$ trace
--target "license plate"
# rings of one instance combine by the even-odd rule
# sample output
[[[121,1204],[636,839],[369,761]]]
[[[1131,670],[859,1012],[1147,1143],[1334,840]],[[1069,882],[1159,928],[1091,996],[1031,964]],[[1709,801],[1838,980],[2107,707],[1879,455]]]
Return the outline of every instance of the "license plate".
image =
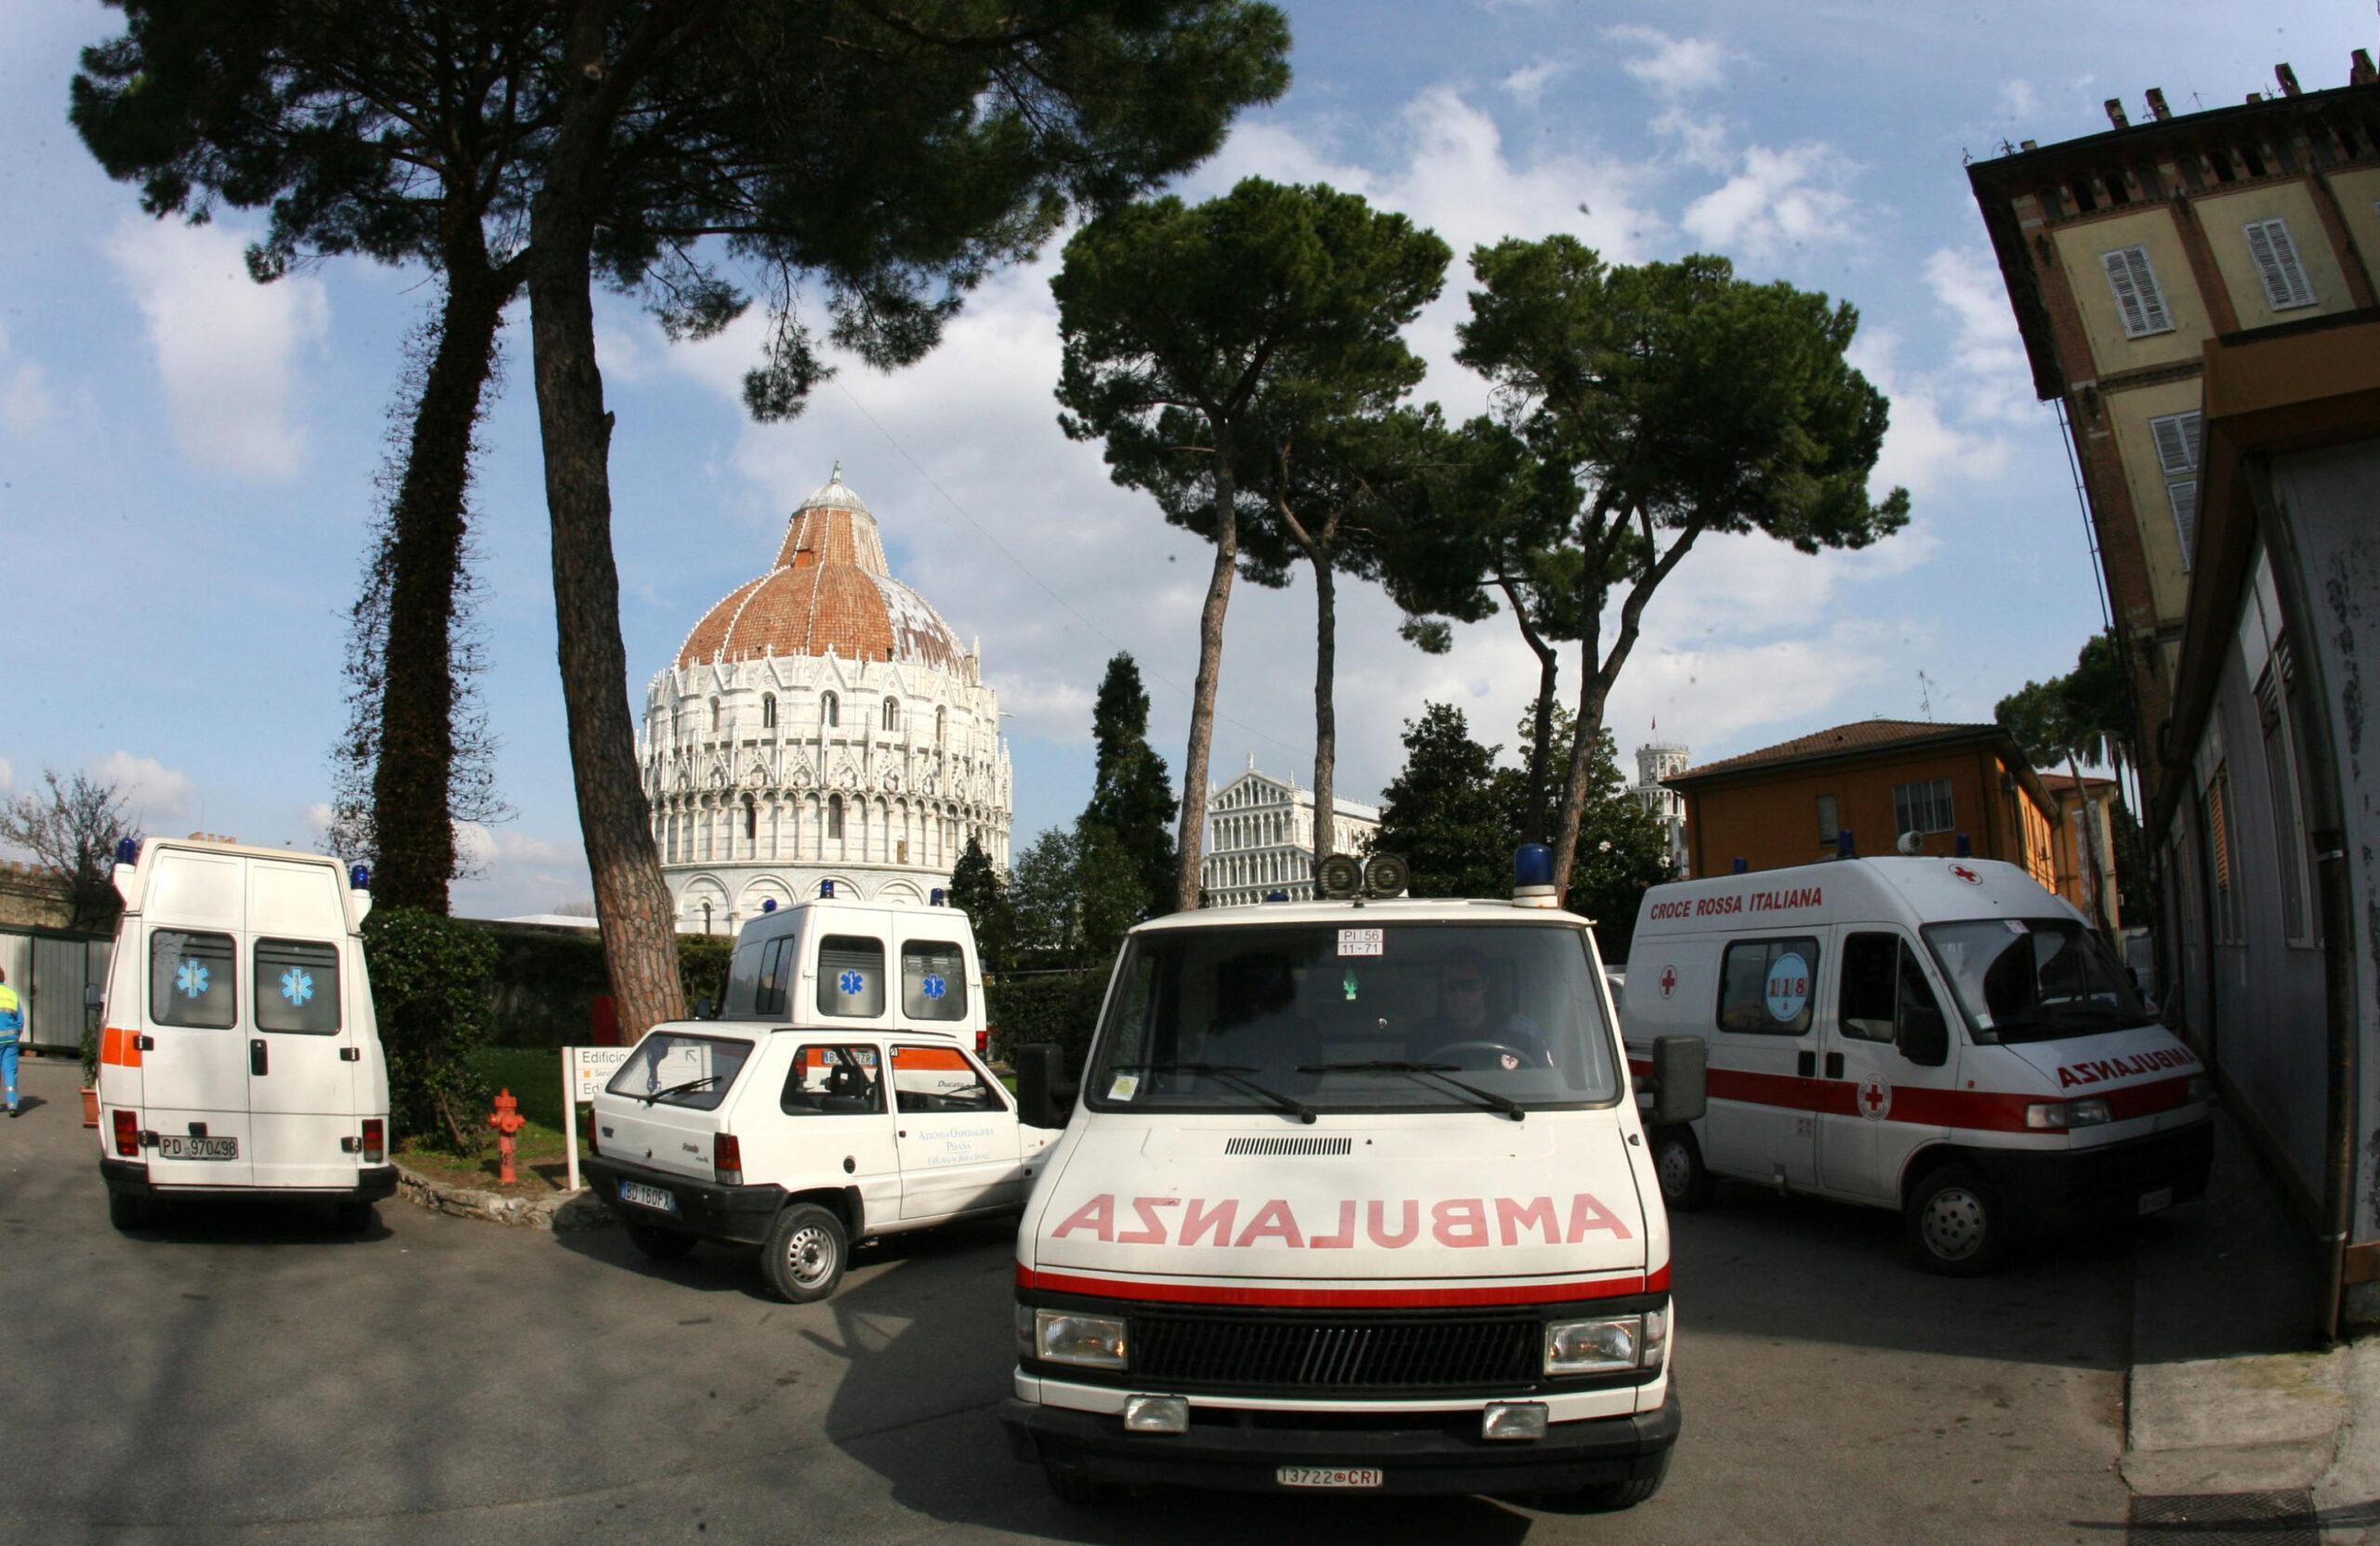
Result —
[[[160,1134],[157,1141],[160,1158],[196,1160],[231,1160],[238,1158],[238,1141],[236,1137],[192,1137]]]
[[[666,1211],[676,1212],[676,1203],[673,1193],[664,1189],[623,1181],[619,1185],[619,1195],[625,1201]]]
[[[2153,1190],[2140,1195],[2137,1203],[2137,1211],[2141,1216],[2162,1210],[2171,1206],[2174,1199],[2173,1189],[2169,1186]]]
[[[1282,1487],[1340,1488],[1381,1487],[1384,1483],[1384,1473],[1379,1469],[1290,1466],[1276,1467],[1276,1483]]]

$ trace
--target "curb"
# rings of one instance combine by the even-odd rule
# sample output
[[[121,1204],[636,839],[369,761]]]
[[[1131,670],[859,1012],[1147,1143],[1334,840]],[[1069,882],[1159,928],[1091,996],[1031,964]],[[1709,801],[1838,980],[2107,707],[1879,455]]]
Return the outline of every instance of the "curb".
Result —
[[[448,1216],[480,1220],[511,1227],[562,1232],[600,1227],[609,1222],[609,1211],[587,1189],[541,1199],[510,1196],[487,1190],[450,1185],[397,1163],[400,1196],[416,1206]]]

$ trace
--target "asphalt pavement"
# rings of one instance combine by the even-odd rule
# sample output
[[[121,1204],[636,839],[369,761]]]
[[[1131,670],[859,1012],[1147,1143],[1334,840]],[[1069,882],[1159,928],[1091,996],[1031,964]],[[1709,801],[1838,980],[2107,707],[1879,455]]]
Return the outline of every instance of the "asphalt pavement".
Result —
[[[2128,1235],[2069,1241],[1978,1281],[1941,1280],[1909,1264],[1893,1215],[1725,1187],[1715,1207],[1675,1222],[1676,1354],[1686,1427],[1664,1491],[1632,1513],[1601,1516],[1479,1499],[1408,1501],[1147,1491],[1090,1513],[1061,1506],[1011,1453],[993,1416],[1012,1367],[1011,1226],[997,1221],[866,1249],[831,1302],[796,1308],[766,1299],[749,1256],[707,1247],[675,1263],[647,1263],[614,1228],[550,1234],[443,1217],[391,1200],[364,1236],[339,1235],[319,1213],[235,1206],[187,1209],[160,1229],[125,1236],[108,1227],[94,1133],[80,1128],[72,1064],[29,1066],[30,1112],[0,1129],[0,1540],[676,1540],[1182,1542],[1452,1539],[1467,1542],[2092,1542],[2124,1540],[2131,1496],[2122,1473],[2135,1250]]]

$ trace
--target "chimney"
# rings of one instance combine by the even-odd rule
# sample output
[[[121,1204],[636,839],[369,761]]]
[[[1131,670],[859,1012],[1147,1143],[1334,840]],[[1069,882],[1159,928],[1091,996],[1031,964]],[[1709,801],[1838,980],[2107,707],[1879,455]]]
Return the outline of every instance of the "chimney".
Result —
[[[2029,139],[2021,141],[2020,149],[2028,152],[2038,149],[2037,140]]]
[[[2169,121],[2172,114],[2161,87],[2149,87],[2146,94],[2148,104],[2153,117],[2159,122]]]
[[[2110,98],[2105,100],[2105,109],[2111,125],[2115,128],[2122,129],[2129,126],[2126,113],[2119,98]]]
[[[2275,72],[2281,92],[2285,97],[2294,98],[2301,94],[2300,85],[2291,65],[2285,61],[2275,66]]]
[[[2364,48],[2355,48],[2351,55],[2350,84],[2367,85],[2380,79],[2380,72],[2376,72],[2370,52]]]

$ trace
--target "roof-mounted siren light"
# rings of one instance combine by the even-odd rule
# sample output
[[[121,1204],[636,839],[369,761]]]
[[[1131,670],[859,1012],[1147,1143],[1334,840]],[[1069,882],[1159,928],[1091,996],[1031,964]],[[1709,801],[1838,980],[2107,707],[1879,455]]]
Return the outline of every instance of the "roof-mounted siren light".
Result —
[[[946,891],[943,888],[938,887],[930,889],[929,905],[937,908],[945,905]]]
[[[135,901],[134,888],[137,880],[139,861],[141,844],[139,839],[127,836],[119,839],[115,848],[112,879],[120,895],[127,905]]]
[[[1737,875],[1749,874],[1750,868],[1748,858],[1741,856],[1737,856],[1732,860],[1731,873]]]
[[[1914,829],[1901,834],[1897,840],[1897,852],[1906,856],[1915,856],[1921,852],[1923,845],[1923,835]]]
[[[763,898],[760,908],[763,914],[773,913],[777,908],[777,900],[773,897]]]
[[[833,900],[836,894],[834,879],[825,879],[820,882],[819,895],[821,899]]]
[[[1852,828],[1843,827],[1838,830],[1836,858],[1844,860],[1857,858],[1855,836]]]
[[[1286,903],[1289,900],[1289,893],[1284,890],[1276,889],[1266,892],[1262,899],[1265,903]]]
[[[1559,898],[1554,880],[1554,852],[1550,844],[1526,843],[1515,849],[1513,862],[1514,879],[1512,900],[1515,906],[1553,908],[1558,905]]]
[[[1366,892],[1373,898],[1390,898],[1403,895],[1409,884],[1409,867],[1406,861],[1395,854],[1375,852],[1366,860],[1362,868]]]
[[[1348,900],[1356,897],[1364,887],[1363,868],[1354,856],[1343,853],[1333,853],[1321,858],[1316,866],[1316,886],[1322,897],[1331,900]]]
[[[349,876],[351,901],[358,924],[369,912],[374,902],[370,887],[370,871],[367,865],[358,863],[349,865]]]
[[[1955,834],[1955,855],[1964,858],[1972,856],[1972,845],[1969,834],[1964,831]]]

